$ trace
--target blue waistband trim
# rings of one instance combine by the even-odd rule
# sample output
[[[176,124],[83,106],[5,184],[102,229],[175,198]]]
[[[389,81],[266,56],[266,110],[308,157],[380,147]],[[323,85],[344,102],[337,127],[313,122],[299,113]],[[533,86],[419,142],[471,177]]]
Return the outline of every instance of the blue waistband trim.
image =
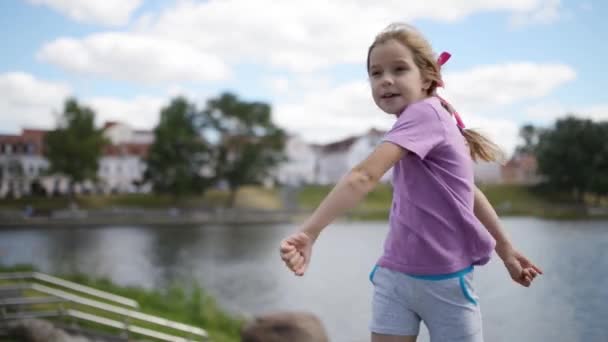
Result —
[[[418,275],[406,274],[409,276],[418,279],[436,281],[460,277],[474,270],[472,265],[464,269],[453,273],[436,275]]]
[[[477,301],[472,297],[467,288],[463,276],[460,276],[459,282],[460,280],[460,286],[463,293],[467,300],[468,300],[475,305],[477,305]]]
[[[373,268],[369,275],[369,280],[373,285],[373,280],[375,273],[377,270],[379,266],[376,264]]]

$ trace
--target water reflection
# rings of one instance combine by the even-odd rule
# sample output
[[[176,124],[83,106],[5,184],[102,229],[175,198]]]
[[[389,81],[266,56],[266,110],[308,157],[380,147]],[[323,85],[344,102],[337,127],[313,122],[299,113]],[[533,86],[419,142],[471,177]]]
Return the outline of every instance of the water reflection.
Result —
[[[334,341],[367,341],[371,291],[367,276],[379,254],[387,228],[385,223],[353,223],[342,222],[334,225],[325,232],[315,247],[311,268],[305,277],[298,278],[286,271],[278,256],[278,244],[283,237],[295,228],[290,225],[143,227],[118,227],[47,229],[14,229],[0,230],[0,258],[4,264],[33,263],[41,270],[55,274],[81,272],[107,277],[119,284],[149,287],[164,287],[173,282],[199,281],[227,310],[248,314],[283,309],[312,311],[320,316]],[[504,220],[504,225],[517,246],[544,269],[545,274],[529,289],[513,284],[499,259],[495,258],[485,267],[476,269],[476,285],[481,298],[486,341],[608,341],[608,330],[606,326],[608,289],[608,222],[554,222],[524,218]],[[419,341],[428,341],[428,335],[424,331]]]

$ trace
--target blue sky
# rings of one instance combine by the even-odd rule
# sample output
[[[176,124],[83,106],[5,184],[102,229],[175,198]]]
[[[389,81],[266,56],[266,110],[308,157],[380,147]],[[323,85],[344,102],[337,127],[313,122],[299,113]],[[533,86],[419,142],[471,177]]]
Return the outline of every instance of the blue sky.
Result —
[[[266,101],[272,104],[275,121],[292,133],[312,142],[327,142],[363,132],[372,127],[387,129],[394,120],[374,108],[368,89],[364,64],[366,49],[377,32],[392,21],[408,21],[424,33],[437,51],[449,50],[453,56],[444,69],[446,84],[444,93],[459,110],[469,126],[481,129],[509,151],[517,142],[517,128],[526,122],[547,126],[569,111],[598,120],[608,119],[604,60],[608,27],[601,15],[608,12],[607,1],[494,0],[479,4],[467,0],[429,1],[424,5],[400,1],[371,2],[358,0],[289,2],[281,3],[268,0],[246,1],[73,0],[3,0],[0,5],[0,37],[7,47],[0,56],[0,124],[3,133],[16,133],[23,127],[52,128],[64,98],[72,95],[96,110],[99,125],[106,120],[120,120],[142,129],[150,129],[157,123],[159,110],[173,96],[181,94],[200,104],[227,89],[245,99]]]

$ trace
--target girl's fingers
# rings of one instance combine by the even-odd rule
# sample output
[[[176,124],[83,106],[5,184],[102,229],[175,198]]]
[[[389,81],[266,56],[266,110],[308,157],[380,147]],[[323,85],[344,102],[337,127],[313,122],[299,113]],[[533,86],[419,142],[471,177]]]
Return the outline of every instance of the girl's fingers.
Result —
[[[303,263],[303,264],[298,267],[295,272],[296,275],[301,276],[306,272],[308,265],[308,263],[304,262]]]
[[[303,259],[303,258],[300,253],[295,253],[289,260],[289,264],[292,266],[296,265],[299,261]]]
[[[527,273],[530,278],[533,279],[539,274],[535,268],[531,267],[527,268]]]
[[[296,274],[300,271],[305,263],[305,259],[303,258],[302,258],[298,260],[299,261],[295,263],[293,269]]]
[[[287,241],[283,241],[280,246],[280,252],[282,253],[286,253],[290,251],[295,249],[295,246]]]
[[[288,260],[289,260],[298,253],[298,252],[295,248],[290,251],[281,255],[282,259],[287,261]]]
[[[532,268],[539,274],[543,274],[543,271],[535,265],[531,265]]]
[[[291,260],[287,260],[286,259],[285,264],[287,267],[289,269],[294,272],[295,272],[296,268],[295,267],[296,264],[292,263]]]

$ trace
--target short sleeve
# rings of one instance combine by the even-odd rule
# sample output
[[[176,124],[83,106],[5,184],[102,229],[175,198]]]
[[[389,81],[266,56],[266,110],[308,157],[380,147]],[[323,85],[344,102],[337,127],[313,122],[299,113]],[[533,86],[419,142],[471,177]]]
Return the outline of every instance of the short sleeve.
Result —
[[[392,128],[384,136],[383,141],[388,141],[414,153],[421,159],[425,159],[429,152],[442,143],[445,138],[445,130],[436,110],[432,105],[423,101],[421,101],[408,106],[400,116]]]

